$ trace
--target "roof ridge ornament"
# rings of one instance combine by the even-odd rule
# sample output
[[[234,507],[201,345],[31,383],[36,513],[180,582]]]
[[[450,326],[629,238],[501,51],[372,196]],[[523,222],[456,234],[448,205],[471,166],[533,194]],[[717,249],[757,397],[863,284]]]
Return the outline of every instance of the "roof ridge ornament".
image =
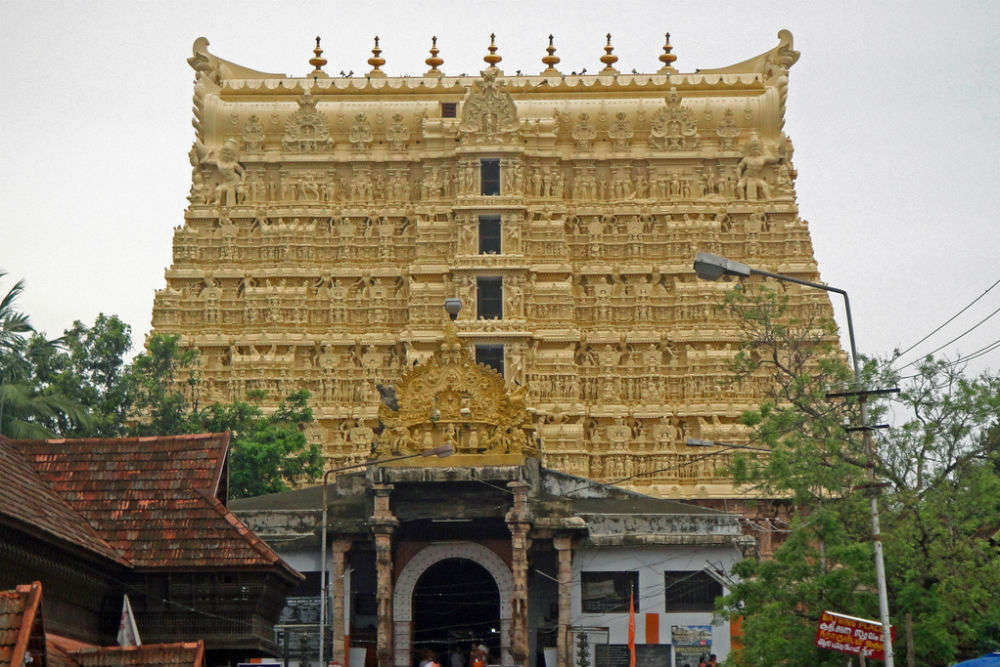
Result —
[[[495,33],[491,33],[490,38],[490,45],[487,47],[489,52],[483,59],[489,66],[489,70],[495,70],[500,74],[504,73],[497,68],[497,63],[502,62],[502,57],[496,53],[498,48],[495,44]]]
[[[611,44],[611,33],[607,33],[606,37],[607,41],[606,45],[603,47],[606,54],[600,57],[600,61],[606,65],[598,74],[601,75],[614,75],[619,74],[619,71],[612,66],[619,60],[617,56],[611,55],[614,48]]]
[[[379,68],[386,63],[386,59],[379,57],[382,51],[379,47],[379,38],[376,34],[374,38],[374,46],[372,49],[373,56],[367,60],[368,64],[372,66],[372,70],[368,72],[367,77],[372,78],[383,78],[387,75],[382,71]]]
[[[671,53],[673,48],[670,43],[670,34],[668,31],[665,35],[665,43],[662,48],[664,52],[658,58],[664,65],[658,70],[657,74],[675,74],[679,72],[673,65],[677,58],[677,56]]]
[[[426,64],[432,68],[425,73],[425,76],[443,77],[444,73],[438,67],[444,63],[444,60],[438,56],[440,51],[436,48],[437,37],[432,35],[432,46],[430,50],[431,56],[425,60]]]
[[[316,47],[313,51],[314,57],[309,60],[309,64],[313,66],[314,70],[307,76],[314,78],[329,78],[329,76],[326,72],[322,70],[322,67],[327,64],[328,60],[322,57],[323,50],[320,47],[321,36],[315,36]]]
[[[553,42],[554,37],[551,33],[548,37],[549,42],[546,48],[548,55],[545,56],[540,60],[548,67],[540,74],[546,76],[558,76],[562,73],[554,66],[559,63],[561,59],[557,56],[555,56],[556,47],[554,47]]]

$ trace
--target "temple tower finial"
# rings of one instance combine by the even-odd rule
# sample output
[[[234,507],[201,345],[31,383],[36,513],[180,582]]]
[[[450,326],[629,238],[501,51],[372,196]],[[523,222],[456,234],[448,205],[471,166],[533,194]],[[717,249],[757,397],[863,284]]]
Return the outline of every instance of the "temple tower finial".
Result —
[[[373,56],[366,61],[374,68],[366,75],[370,78],[381,78],[387,75],[379,69],[387,61],[379,56],[382,51],[379,47],[379,38],[376,34],[374,38],[374,46],[372,50]]]
[[[601,75],[614,75],[620,72],[612,66],[619,60],[617,56],[611,55],[614,48],[611,44],[611,35],[609,32],[606,36],[607,40],[606,46],[604,47],[605,55],[600,57],[600,61],[606,65],[599,73]]]
[[[426,72],[424,76],[434,76],[439,77],[444,76],[443,72],[438,68],[444,61],[438,55],[440,51],[436,46],[437,37],[432,35],[432,46],[430,50],[431,56],[424,61],[431,69]]]
[[[556,50],[553,44],[553,34],[548,36],[549,43],[546,49],[548,55],[544,56],[541,60],[548,67],[540,74],[547,76],[557,76],[561,74],[554,66],[560,62],[560,57],[554,55]]]
[[[313,51],[314,57],[307,62],[314,67],[313,71],[309,73],[308,77],[319,78],[328,78],[328,74],[321,69],[328,61],[322,57],[323,50],[320,47],[320,35],[315,38],[316,45]]]
[[[668,74],[677,73],[677,70],[673,66],[674,61],[676,61],[677,56],[671,53],[672,47],[670,44],[670,32],[665,33],[665,43],[663,47],[662,46],[664,53],[660,55],[658,59],[663,63],[663,66],[659,69],[657,73],[662,74]]]
[[[489,53],[482,59],[489,65],[490,69],[496,69],[496,64],[502,61],[502,57],[496,54],[498,48],[495,44],[495,34],[491,32],[490,39],[490,44],[488,48]]]

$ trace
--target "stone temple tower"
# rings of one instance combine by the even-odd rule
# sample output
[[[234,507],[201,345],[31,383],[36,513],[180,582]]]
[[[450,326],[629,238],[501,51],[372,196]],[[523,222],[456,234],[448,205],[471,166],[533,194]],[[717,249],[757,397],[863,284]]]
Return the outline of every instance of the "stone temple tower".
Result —
[[[317,422],[308,436],[321,444],[331,465],[353,464],[371,455],[379,421],[379,384],[390,386],[439,346],[446,328],[445,298],[463,302],[455,323],[458,339],[480,362],[497,370],[511,388],[523,389],[546,467],[663,496],[721,498],[738,495],[722,474],[726,454],[710,459],[684,445],[687,437],[738,443],[744,435],[736,419],[761,398],[764,380],[732,384],[729,368],[741,337],[734,323],[715,311],[729,285],[699,281],[691,269],[695,253],[703,250],[809,280],[819,279],[807,225],[797,214],[791,142],[782,131],[790,68],[798,58],[789,32],[781,31],[774,49],[735,65],[680,74],[668,38],[655,73],[620,73],[609,37],[595,74],[562,73],[551,39],[539,74],[506,73],[493,37],[477,76],[449,75],[435,41],[423,76],[389,76],[377,42],[365,76],[329,77],[318,42],[305,77],[257,72],[212,55],[205,38],[196,39],[189,62],[195,73],[191,192],[183,223],[174,234],[173,263],[154,301],[153,330],[183,335],[183,342],[200,350],[202,402],[238,400],[252,390],[265,390],[272,405],[299,387],[310,390]],[[821,292],[790,291],[796,312],[830,315],[830,301]]]

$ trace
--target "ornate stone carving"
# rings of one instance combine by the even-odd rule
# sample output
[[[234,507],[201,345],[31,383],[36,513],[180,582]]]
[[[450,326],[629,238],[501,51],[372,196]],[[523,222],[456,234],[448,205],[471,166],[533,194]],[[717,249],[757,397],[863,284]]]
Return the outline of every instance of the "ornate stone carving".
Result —
[[[572,134],[577,149],[583,151],[588,151],[592,150],[593,143],[597,137],[597,131],[590,119],[589,113],[581,113],[573,127]]]
[[[391,152],[401,152],[406,149],[406,145],[409,139],[409,129],[403,121],[403,117],[399,114],[395,114],[392,118],[392,122],[386,132],[386,138]]]
[[[371,144],[374,139],[371,126],[366,115],[362,113],[355,116],[349,132],[349,139],[355,152],[364,152],[370,149]]]
[[[719,138],[720,144],[720,149],[724,151],[729,151],[734,149],[735,141],[741,132],[740,128],[736,125],[734,113],[731,108],[727,108],[723,119],[717,128],[716,133]]]
[[[768,165],[779,162],[780,158],[767,151],[759,136],[755,133],[750,136],[747,146],[746,153],[739,163],[737,169],[739,176],[738,187],[742,197],[749,200],[764,199],[770,199],[770,189],[766,179],[765,170]]]
[[[508,392],[503,378],[493,369],[476,363],[464,345],[458,340],[454,326],[449,324],[439,350],[427,361],[407,371],[394,389],[400,410],[393,410],[383,402],[379,409],[379,417],[390,435],[389,449],[392,454],[410,453],[449,443],[457,453],[529,455],[537,450],[532,438],[531,418],[525,406],[526,388],[520,387]]]
[[[469,91],[464,99],[461,122],[459,126],[463,139],[474,143],[489,144],[509,140],[515,136],[519,126],[516,107],[505,85],[497,82],[497,73],[493,68],[483,71],[481,80],[474,83],[474,87]]]
[[[675,87],[671,87],[670,93],[667,97],[667,105],[658,112],[651,126],[650,137],[650,145],[657,149],[670,151],[692,150],[698,147],[699,141],[697,126],[692,113],[690,109],[683,108],[681,98]]]
[[[634,133],[631,121],[624,112],[617,113],[613,122],[608,131],[608,136],[612,140],[613,150],[618,151],[627,151]]]
[[[262,150],[265,133],[262,123],[256,114],[252,114],[245,123],[242,129],[242,136],[244,143],[244,150],[248,152],[258,152]]]
[[[299,108],[288,120],[285,124],[285,131],[282,141],[282,149],[289,152],[314,153],[331,149],[333,144],[327,121],[316,109],[316,102],[308,91],[299,100]]]

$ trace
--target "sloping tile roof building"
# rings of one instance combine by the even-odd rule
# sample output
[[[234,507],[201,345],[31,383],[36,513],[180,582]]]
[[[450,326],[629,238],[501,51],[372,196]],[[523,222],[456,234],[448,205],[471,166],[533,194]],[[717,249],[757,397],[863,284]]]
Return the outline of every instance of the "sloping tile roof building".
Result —
[[[14,441],[0,437],[0,588],[16,586],[18,581],[42,579],[48,590],[50,632],[96,645],[110,643],[116,629],[123,593],[129,593],[141,632],[146,641],[166,642],[203,637],[210,654],[228,660],[274,652],[271,628],[280,611],[284,597],[302,578],[225,507],[229,434],[201,434],[145,438]]]

